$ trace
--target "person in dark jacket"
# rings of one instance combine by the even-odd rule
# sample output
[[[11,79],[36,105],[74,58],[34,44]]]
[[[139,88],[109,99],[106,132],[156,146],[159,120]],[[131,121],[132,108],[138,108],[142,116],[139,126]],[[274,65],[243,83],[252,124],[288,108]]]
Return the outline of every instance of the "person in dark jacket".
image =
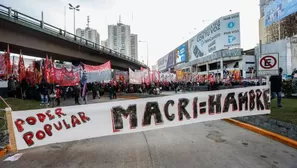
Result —
[[[282,97],[281,92],[283,83],[282,82],[282,75],[283,69],[281,68],[279,68],[279,75],[272,75],[270,78],[271,88],[272,98],[278,97],[277,98],[277,107],[281,108],[282,107],[281,102]]]
[[[41,97],[41,105],[49,105],[48,102],[48,97],[49,93],[47,81],[46,83],[45,79],[43,79],[41,83],[39,88]]]
[[[81,105],[80,104],[79,100],[81,93],[81,88],[79,84],[76,84],[75,88],[74,89],[75,104]]]

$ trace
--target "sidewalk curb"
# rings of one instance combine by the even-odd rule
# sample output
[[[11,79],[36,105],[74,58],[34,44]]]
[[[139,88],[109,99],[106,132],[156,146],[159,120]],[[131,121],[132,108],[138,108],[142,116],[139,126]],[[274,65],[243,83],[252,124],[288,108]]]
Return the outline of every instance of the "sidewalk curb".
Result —
[[[139,97],[133,96],[118,96],[118,98],[132,99],[141,99]]]
[[[292,147],[296,149],[297,149],[297,141],[295,141],[291,139],[275,133],[268,131],[252,125],[245,123],[232,119],[225,119],[223,120],[232,124],[234,124],[238,126],[249,130],[257,133],[270,138],[275,140]]]

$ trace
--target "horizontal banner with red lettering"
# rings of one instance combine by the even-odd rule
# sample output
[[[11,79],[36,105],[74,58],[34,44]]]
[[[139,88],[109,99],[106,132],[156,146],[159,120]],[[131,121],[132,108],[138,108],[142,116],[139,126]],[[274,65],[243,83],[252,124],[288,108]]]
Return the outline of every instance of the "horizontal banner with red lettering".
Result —
[[[111,62],[109,61],[101,65],[97,66],[93,66],[85,64],[84,65],[84,71],[86,72],[87,82],[89,83],[96,82],[100,82],[104,81],[107,82],[111,80],[112,79],[111,70]]]
[[[79,70],[73,70],[69,71],[65,68],[60,68],[62,69],[55,68],[54,71],[54,75],[55,73],[54,79],[55,83],[60,85],[61,86],[75,86],[75,85],[80,83],[80,74]]]
[[[269,105],[270,95],[270,91],[268,86],[259,86],[255,87],[250,87],[228,90],[218,90],[214,92],[199,92],[161,97],[113,102],[76,106],[72,106],[53,109],[44,109],[12,112],[12,119],[16,141],[17,149],[25,149],[50,144],[91,138],[144,131],[207,121],[244,116],[264,114],[270,113]]]

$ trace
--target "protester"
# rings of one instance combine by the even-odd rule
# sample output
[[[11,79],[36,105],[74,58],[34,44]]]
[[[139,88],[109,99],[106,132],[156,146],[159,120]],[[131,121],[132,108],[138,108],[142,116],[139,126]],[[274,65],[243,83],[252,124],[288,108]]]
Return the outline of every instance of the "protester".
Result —
[[[81,88],[79,84],[76,84],[75,89],[74,87],[74,92],[75,104],[80,105],[79,99],[81,94]]]
[[[53,107],[55,106],[56,94],[56,90],[54,86],[51,86],[49,95],[50,99],[50,106]]]
[[[41,104],[39,105],[49,105],[48,102],[48,93],[49,95],[48,90],[48,86],[44,78],[41,83],[39,88],[41,97]]]
[[[278,108],[282,108],[281,101],[282,97],[282,93],[281,92],[283,83],[282,82],[282,75],[283,69],[281,68],[279,68],[279,75],[274,75],[270,77],[271,89],[272,95],[272,99],[276,97],[277,97],[277,106]]]
[[[61,90],[59,85],[56,85],[56,98],[57,106],[60,106],[60,103],[62,94],[62,90]]]
[[[8,91],[9,96],[16,98],[16,80],[14,80],[12,76],[11,76],[8,81],[8,87],[9,93]]]
[[[113,92],[114,94],[113,88],[109,83],[108,88],[109,95],[110,101],[113,97]]]
[[[115,86],[113,86],[113,99],[117,99],[117,87]]]

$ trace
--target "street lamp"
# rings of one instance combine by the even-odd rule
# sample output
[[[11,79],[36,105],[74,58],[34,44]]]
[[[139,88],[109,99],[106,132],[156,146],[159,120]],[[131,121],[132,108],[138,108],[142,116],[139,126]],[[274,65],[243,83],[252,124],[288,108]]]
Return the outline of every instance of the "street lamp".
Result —
[[[138,42],[145,43],[146,43],[147,49],[147,65],[149,69],[149,57],[148,46],[148,42],[146,41],[140,41]]]
[[[75,11],[79,11],[80,9],[79,10],[80,5],[78,5],[75,7],[71,4],[69,2],[69,9],[74,11],[74,35],[76,35],[75,28]]]

